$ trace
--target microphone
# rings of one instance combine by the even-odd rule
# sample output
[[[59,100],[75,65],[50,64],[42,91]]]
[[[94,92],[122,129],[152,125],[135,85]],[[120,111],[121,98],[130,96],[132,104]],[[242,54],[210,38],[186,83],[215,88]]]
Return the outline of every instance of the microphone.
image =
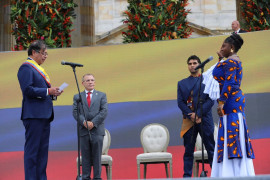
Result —
[[[204,67],[205,65],[206,64],[212,60],[213,60],[213,56],[211,56],[203,62],[194,69],[197,70]]]
[[[69,65],[73,67],[83,67],[83,65],[81,64],[69,62],[61,61],[61,64],[64,65]]]

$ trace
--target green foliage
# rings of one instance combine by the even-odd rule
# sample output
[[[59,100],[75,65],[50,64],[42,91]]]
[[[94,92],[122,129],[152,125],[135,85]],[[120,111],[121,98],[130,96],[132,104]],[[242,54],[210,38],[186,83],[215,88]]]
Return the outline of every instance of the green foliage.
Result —
[[[11,21],[13,26],[12,33],[15,37],[16,43],[14,50],[20,50],[27,49],[31,42],[35,40],[40,39],[44,40],[48,46],[52,48],[69,47],[71,46],[71,36],[70,34],[72,30],[72,19],[75,19],[76,17],[74,10],[77,5],[71,0],[11,0]]]
[[[268,0],[241,0],[240,5],[242,13],[243,18],[245,22],[244,25],[244,29],[246,29],[248,31],[252,31],[265,30],[270,29],[270,1]]]
[[[192,32],[188,26],[188,22],[186,21],[186,17],[190,10],[186,10],[185,8],[188,4],[188,0],[128,0],[129,5],[128,10],[124,12],[124,16],[126,17],[123,21],[123,23],[128,25],[128,30],[121,33],[124,38],[124,43],[138,42],[151,41],[173,39],[182,38],[186,38],[190,36]]]

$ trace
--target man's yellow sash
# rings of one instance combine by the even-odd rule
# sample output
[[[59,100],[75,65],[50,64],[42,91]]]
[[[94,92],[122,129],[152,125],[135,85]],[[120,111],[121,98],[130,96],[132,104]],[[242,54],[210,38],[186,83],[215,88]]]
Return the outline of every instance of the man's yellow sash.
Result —
[[[194,124],[191,120],[187,118],[183,118],[182,127],[181,125],[181,130],[180,135],[182,139],[183,137],[183,136]]]
[[[49,75],[45,72],[44,67],[43,69],[40,65],[39,66],[37,62],[30,58],[28,58],[24,64],[28,64],[32,66],[32,67],[38,71],[45,80],[49,86],[51,86],[50,81]]]

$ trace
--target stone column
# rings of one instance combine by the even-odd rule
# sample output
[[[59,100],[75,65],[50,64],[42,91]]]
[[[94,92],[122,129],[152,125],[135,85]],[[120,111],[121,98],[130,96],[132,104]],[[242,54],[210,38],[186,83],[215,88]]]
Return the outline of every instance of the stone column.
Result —
[[[237,19],[240,23],[242,26],[245,22],[245,21],[241,14],[242,12],[240,4],[241,0],[236,0],[236,11]]]
[[[94,4],[94,0],[81,0],[80,8],[81,24],[81,41],[83,46],[95,45],[95,21]]]
[[[74,25],[73,28],[76,30],[71,33],[72,38],[72,47],[88,46],[92,46],[96,44],[95,33],[95,23],[94,4],[94,0],[75,0],[75,1],[78,5],[78,6],[75,10],[77,16],[74,22],[73,21]]]
[[[11,51],[12,45],[11,24],[10,19],[10,1],[8,0],[0,0],[0,51]]]

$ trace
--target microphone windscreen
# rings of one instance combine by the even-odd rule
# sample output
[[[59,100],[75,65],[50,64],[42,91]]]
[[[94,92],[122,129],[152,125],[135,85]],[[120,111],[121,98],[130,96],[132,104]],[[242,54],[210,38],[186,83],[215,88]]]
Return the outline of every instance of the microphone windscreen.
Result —
[[[61,63],[63,65],[65,65],[65,61],[62,60]]]
[[[213,56],[210,56],[209,59],[210,61],[213,60]]]

